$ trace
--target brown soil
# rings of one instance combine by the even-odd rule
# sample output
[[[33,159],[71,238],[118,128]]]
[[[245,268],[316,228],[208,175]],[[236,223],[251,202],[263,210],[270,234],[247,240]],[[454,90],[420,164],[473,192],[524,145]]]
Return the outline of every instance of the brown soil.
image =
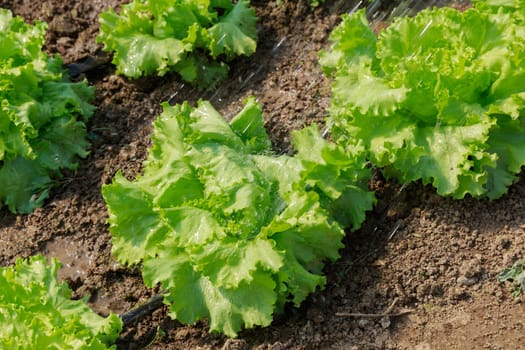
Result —
[[[194,325],[183,325],[168,318],[166,306],[126,328],[117,344],[120,349],[344,349],[525,349],[525,308],[522,297],[512,298],[510,285],[497,282],[497,275],[516,260],[525,257],[525,182],[522,174],[522,180],[510,188],[509,194],[494,202],[468,199],[457,201],[438,197],[432,189],[416,184],[401,186],[377,177],[372,184],[379,197],[378,203],[360,231],[347,234],[341,260],[326,267],[327,287],[313,295],[298,309],[290,308],[268,328],[243,331],[236,340],[207,332],[205,322]],[[121,168],[129,179],[138,174],[150,143],[151,122],[160,111],[160,102],[209,99],[226,117],[236,112],[247,95],[254,95],[263,104],[267,127],[277,152],[289,152],[289,131],[314,122],[322,122],[329,104],[330,84],[321,73],[317,61],[317,50],[327,46],[327,36],[338,21],[338,15],[354,7],[352,0],[341,6],[329,1],[313,12],[304,1],[283,1],[280,5],[273,1],[252,1],[258,12],[260,36],[258,52],[253,56],[232,62],[230,78],[215,92],[201,93],[183,84],[173,75],[132,82],[115,75],[113,66],[106,64],[87,74],[87,78],[96,88],[96,112],[88,125],[92,145],[89,157],[83,160],[77,172],[67,174],[42,208],[29,215],[13,215],[4,209],[0,211],[0,265],[13,264],[16,258],[41,253],[59,258],[64,266],[59,275],[69,283],[77,298],[91,294],[90,305],[103,316],[112,310],[120,314],[146,301],[155,291],[144,287],[138,270],[124,268],[111,257],[111,241],[106,222],[107,212],[99,190]],[[0,4],[29,21],[40,19],[50,23],[46,50],[50,53],[60,53],[68,64],[95,53],[99,47],[94,40],[98,29],[97,16],[105,8],[122,4],[122,0],[65,1],[61,0],[0,0]],[[377,317],[351,314],[394,314],[409,311],[404,315]]]

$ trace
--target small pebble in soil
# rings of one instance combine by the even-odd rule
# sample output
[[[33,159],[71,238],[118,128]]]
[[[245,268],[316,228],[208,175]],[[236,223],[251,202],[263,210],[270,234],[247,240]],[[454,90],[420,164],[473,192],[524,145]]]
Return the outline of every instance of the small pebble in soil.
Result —
[[[388,317],[384,317],[380,319],[380,324],[383,329],[386,329],[390,327],[391,323],[390,318]]]
[[[247,349],[247,344],[245,340],[239,339],[228,339],[222,348],[222,350],[243,350]]]
[[[370,325],[370,321],[369,320],[365,318],[362,318],[357,321],[359,327],[363,329],[365,329]]]
[[[279,342],[277,342],[268,346],[268,349],[271,350],[285,350],[286,348],[286,347],[283,343]]]
[[[471,286],[477,283],[478,281],[478,279],[474,277],[469,278],[465,276],[461,276],[457,278],[457,283],[462,286]]]

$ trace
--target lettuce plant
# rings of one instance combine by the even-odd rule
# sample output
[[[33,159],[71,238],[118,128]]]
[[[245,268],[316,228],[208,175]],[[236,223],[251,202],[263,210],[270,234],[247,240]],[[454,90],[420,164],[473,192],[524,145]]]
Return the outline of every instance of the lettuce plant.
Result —
[[[254,54],[256,47],[257,34],[256,25],[257,18],[248,0],[241,0],[234,3],[229,0],[136,0],[123,6],[119,15],[112,9],[100,14],[100,31],[96,41],[103,43],[105,51],[114,51],[113,63],[117,66],[117,72],[131,78],[154,74],[161,76],[171,71],[177,72],[184,80],[203,88],[209,87],[227,75],[228,69],[226,62],[238,56]]]
[[[333,135],[339,144],[365,146],[371,162],[384,169],[385,174],[406,182],[421,180],[434,186],[439,194],[462,198],[467,194],[477,197],[497,198],[505,193],[525,163],[525,44],[523,40],[525,33],[522,12],[506,8],[496,9],[485,2],[476,2],[478,7],[461,12],[451,8],[427,9],[412,17],[398,18],[376,37],[369,27],[364,11],[344,16],[343,21],[331,34],[332,48],[320,53],[321,63],[325,72],[334,78],[329,122]]]
[[[73,169],[77,167],[77,156],[86,157],[88,144],[86,139],[85,122],[92,115],[94,107],[87,103],[93,96],[93,89],[84,82],[71,83],[63,73],[61,59],[57,57],[50,57],[41,51],[45,38],[46,23],[37,22],[33,25],[27,25],[20,17],[13,17],[10,11],[0,8],[0,197],[0,205],[5,203],[12,212],[28,213],[40,206],[47,196],[54,178],[60,178],[60,170],[64,168]]]
[[[521,295],[525,290],[525,260],[517,260],[512,266],[505,269],[498,275],[498,281],[501,282],[509,281],[514,284],[512,294],[513,297],[517,297]]]
[[[211,329],[234,337],[242,327],[265,326],[270,324],[274,311],[280,311],[287,301],[297,306],[312,292],[326,283],[322,271],[325,261],[338,259],[344,225],[358,228],[374,201],[374,195],[364,187],[371,176],[360,147],[344,149],[324,140],[314,126],[294,134],[293,139],[298,152],[294,157],[272,155],[269,139],[264,129],[260,106],[250,97],[242,111],[228,123],[208,102],[201,101],[195,109],[186,104],[171,106],[165,103],[163,112],[154,123],[153,144],[142,175],[130,182],[119,172],[111,183],[101,189],[109,211],[109,220],[114,254],[119,261],[126,264],[143,263],[143,279],[150,288],[160,282],[168,292],[164,299],[171,309],[170,316],[188,324],[207,317]]]
[[[122,323],[119,317],[112,313],[106,318],[100,316],[95,313],[86,305],[85,300],[71,300],[71,292],[65,282],[58,282],[57,273],[60,266],[59,262],[54,259],[48,265],[45,256],[37,255],[26,260],[18,259],[15,266],[0,268],[0,348],[5,349],[100,349],[116,348],[112,345],[118,337],[122,328]]]

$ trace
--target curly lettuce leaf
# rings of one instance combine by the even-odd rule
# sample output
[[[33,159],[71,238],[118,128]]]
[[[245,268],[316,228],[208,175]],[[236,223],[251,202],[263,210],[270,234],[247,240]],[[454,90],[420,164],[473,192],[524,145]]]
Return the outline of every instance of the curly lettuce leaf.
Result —
[[[57,57],[49,57],[41,51],[45,38],[46,24],[39,22],[29,26],[21,18],[12,16],[10,11],[1,9],[0,14],[0,41],[2,48],[0,57],[0,203],[7,205],[12,212],[27,213],[42,205],[55,179],[60,178],[60,169],[76,169],[78,165],[77,158],[86,156],[88,145],[85,128],[85,123],[96,108],[87,102],[93,98],[93,88],[88,86],[86,82],[72,83],[63,75],[61,60]]]
[[[237,240],[229,245],[219,242],[194,257],[180,252],[172,253],[145,261],[143,275],[146,284],[151,285],[161,282],[164,288],[170,289],[164,300],[170,307],[170,316],[182,322],[192,323],[205,318],[209,319],[210,330],[223,333],[234,337],[242,327],[251,328],[257,325],[266,326],[271,323],[277,295],[275,294],[276,283],[273,278],[271,271],[282,266],[282,259],[268,240],[257,240],[241,241]],[[196,258],[205,267],[203,271],[196,265]],[[223,282],[223,278],[234,280],[232,285]],[[236,276],[236,272],[242,272],[241,276]]]
[[[119,15],[112,8],[100,14],[100,32],[96,40],[104,45],[104,50],[114,52],[113,61],[117,68],[117,73],[133,78],[155,74],[161,76],[173,71],[177,72],[183,79],[201,88],[209,88],[227,75],[228,67],[225,62],[242,55],[250,55],[255,52],[257,37],[256,25],[257,17],[248,0],[243,0],[233,3],[229,1],[191,0],[170,1],[166,0],[137,0],[122,6]]]
[[[462,12],[449,8],[423,10],[414,17],[398,18],[377,37],[371,32],[364,10],[344,17],[342,22],[331,35],[332,49],[320,53],[320,61],[326,73],[334,78],[332,104],[328,121],[337,143],[346,146],[363,145],[369,154],[370,161],[384,169],[385,174],[406,182],[421,180],[434,186],[440,194],[460,198],[468,194],[477,197],[497,198],[505,193],[508,186],[514,182],[524,162],[525,145],[520,140],[524,115],[525,69],[525,46],[521,38],[525,28],[510,11],[485,11],[485,5]],[[502,145],[503,130],[515,141]]]
[[[55,258],[48,265],[45,256],[37,255],[26,260],[18,259],[15,266],[0,268],[0,347],[4,349],[42,349],[46,348],[67,349],[115,349],[114,343],[118,337],[122,328],[122,322],[116,314],[112,313],[106,318],[100,316],[95,313],[85,304],[85,300],[71,300],[71,292],[65,282],[58,282],[57,275],[60,264]]]
[[[360,145],[353,147],[343,147],[323,139],[316,126],[311,126],[302,130],[292,133],[292,142],[297,152],[295,158],[300,159],[305,169],[302,175],[306,185],[316,189],[320,196],[321,203],[343,227],[350,227],[354,230],[358,229],[365,220],[365,213],[373,208],[375,201],[375,194],[368,190],[368,183],[371,178],[371,171],[366,166],[366,154],[364,148]]]
[[[241,139],[246,147],[248,147],[248,152],[252,154],[263,154],[271,150],[271,142],[264,127],[264,120],[260,117],[262,114],[262,108],[252,96],[246,99],[243,109],[231,120],[229,124],[231,128]]]
[[[132,264],[143,263],[143,278],[148,287],[160,283],[168,292],[165,301],[170,307],[171,316],[185,323],[192,323],[205,318],[209,320],[211,330],[235,336],[242,327],[265,326],[270,324],[274,312],[279,311],[289,302],[299,305],[308,295],[324,285],[323,267],[326,261],[338,259],[344,230],[337,218],[346,226],[358,227],[374,199],[365,189],[357,190],[370,175],[354,155],[335,146],[331,147],[313,129],[297,137],[297,157],[272,155],[269,137],[265,130],[260,106],[250,97],[240,112],[228,123],[208,102],[201,101],[195,109],[186,104],[171,106],[164,104],[164,111],[154,122],[153,145],[141,176],[130,182],[118,173],[111,184],[101,189],[109,211],[110,230],[113,240],[113,253],[121,263]],[[343,197],[346,206],[334,206]],[[311,149],[315,149],[315,155],[307,155]]]
[[[254,9],[250,7],[249,1],[243,0],[236,3],[232,10],[222,17],[218,22],[208,29],[208,33],[210,40],[209,47],[211,55],[215,58],[220,55],[224,55],[230,59],[240,55],[250,55],[255,52],[257,44],[257,33],[256,26],[257,18]]]

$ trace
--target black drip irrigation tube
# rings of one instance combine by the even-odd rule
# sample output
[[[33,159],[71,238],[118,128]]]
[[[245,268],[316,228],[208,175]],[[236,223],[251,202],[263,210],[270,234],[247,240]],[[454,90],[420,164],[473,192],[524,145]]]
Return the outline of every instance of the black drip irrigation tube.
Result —
[[[142,318],[152,313],[156,310],[163,306],[164,294],[155,294],[144,304],[137,307],[121,315],[120,317],[123,323],[124,328],[125,327],[130,325]]]

